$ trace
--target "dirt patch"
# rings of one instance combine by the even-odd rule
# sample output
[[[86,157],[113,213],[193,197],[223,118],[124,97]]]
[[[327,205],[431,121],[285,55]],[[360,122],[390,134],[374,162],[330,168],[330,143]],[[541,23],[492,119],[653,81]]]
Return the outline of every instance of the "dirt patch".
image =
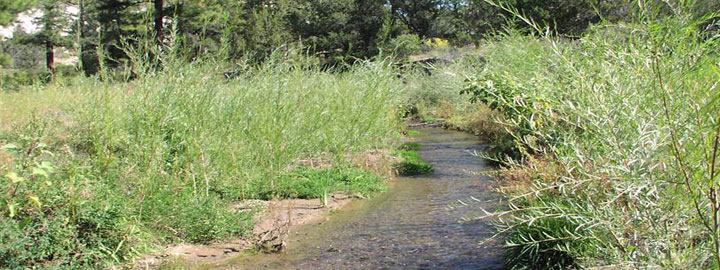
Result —
[[[204,245],[183,243],[162,248],[160,252],[154,253],[135,262],[135,269],[156,269],[165,262],[172,262],[176,263],[180,260],[183,265],[197,265],[215,263],[234,257],[245,251],[256,247],[264,251],[271,252],[283,251],[287,236],[299,225],[320,221],[326,218],[329,212],[341,208],[354,199],[356,195],[336,194],[328,198],[324,206],[322,199],[291,199],[270,201],[254,200],[248,200],[237,203],[234,207],[237,211],[258,211],[253,218],[253,226],[252,236],[243,238],[219,241]],[[373,150],[350,156],[350,160],[356,165],[362,169],[375,172],[383,176],[392,176],[392,169],[390,165],[395,158],[391,156],[389,150]],[[330,166],[330,159],[322,158],[304,160],[302,165],[316,167]]]
[[[4,175],[3,168],[4,167],[8,169],[12,168],[14,163],[14,155],[2,149],[0,149],[0,174]],[[3,144],[3,142],[0,142],[0,148]]]
[[[341,194],[336,194],[327,199],[327,205],[323,205],[321,199],[292,199],[266,202],[253,200],[241,202],[236,207],[241,211],[258,207],[264,208],[254,216],[253,237],[214,242],[206,245],[199,245],[183,243],[166,247],[163,252],[155,253],[136,262],[136,269],[155,269],[168,259],[176,260],[181,259],[185,262],[193,265],[217,262],[239,255],[242,251],[257,247],[268,252],[281,251],[285,246],[285,239],[296,226],[324,219],[329,211],[336,210],[344,206],[352,200],[353,196]]]
[[[401,160],[402,159],[391,155],[391,151],[385,149],[376,150],[368,151],[351,156],[350,159],[355,165],[363,169],[363,170],[370,171],[382,176],[392,176],[394,173],[392,166],[392,164]]]

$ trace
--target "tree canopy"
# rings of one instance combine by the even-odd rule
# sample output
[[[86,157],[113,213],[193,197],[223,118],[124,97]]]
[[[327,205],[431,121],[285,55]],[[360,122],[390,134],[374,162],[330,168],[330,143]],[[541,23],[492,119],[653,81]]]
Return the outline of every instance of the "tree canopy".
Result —
[[[421,39],[441,38],[455,45],[470,44],[482,39],[485,34],[502,29],[513,18],[503,10],[483,0],[251,0],[244,1],[228,0],[40,0],[28,1],[0,0],[0,25],[9,25],[18,13],[31,8],[41,9],[43,16],[35,22],[42,30],[34,35],[22,37],[27,45],[44,45],[48,59],[57,47],[79,52],[79,65],[88,75],[97,72],[101,62],[109,66],[118,66],[128,57],[122,47],[152,36],[157,44],[180,46],[183,56],[190,60],[205,55],[221,56],[230,61],[243,58],[261,60],[274,50],[296,44],[331,61],[353,58],[365,58],[374,56],[393,39],[405,35],[415,35]],[[590,25],[602,21],[632,20],[638,13],[637,4],[621,0],[499,0],[504,4],[510,5],[539,24],[553,29],[560,35],[577,36]],[[699,0],[694,11],[697,16],[719,9],[720,3],[710,0]],[[524,23],[515,23],[514,28],[529,28]],[[662,8],[663,2],[656,2]]]

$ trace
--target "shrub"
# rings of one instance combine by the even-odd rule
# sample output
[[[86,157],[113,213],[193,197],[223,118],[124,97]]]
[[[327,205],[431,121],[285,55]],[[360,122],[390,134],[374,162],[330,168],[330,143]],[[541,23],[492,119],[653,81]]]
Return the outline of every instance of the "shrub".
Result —
[[[505,148],[515,152],[508,164],[510,173],[521,166],[528,170],[525,188],[507,190],[508,210],[495,213],[498,227],[506,238],[508,269],[560,269],[589,267],[701,269],[718,268],[720,255],[714,247],[719,239],[717,227],[704,222],[719,211],[712,206],[716,200],[697,190],[713,192],[717,187],[712,160],[718,157],[717,145],[711,142],[718,136],[719,91],[711,91],[720,79],[717,69],[718,41],[708,40],[696,29],[699,22],[687,17],[678,16],[661,20],[647,19],[644,24],[600,25],[590,30],[577,41],[548,37],[529,37],[511,33],[487,42],[480,49],[486,57],[487,65],[467,82],[467,93],[500,114],[495,119],[506,131]],[[613,28],[622,30],[609,35]]]

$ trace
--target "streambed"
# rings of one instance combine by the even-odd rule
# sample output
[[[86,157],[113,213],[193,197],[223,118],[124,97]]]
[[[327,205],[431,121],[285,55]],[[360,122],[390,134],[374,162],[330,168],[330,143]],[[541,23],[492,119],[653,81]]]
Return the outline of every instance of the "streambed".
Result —
[[[357,200],[336,213],[332,213],[324,222],[301,226],[290,235],[285,252],[277,254],[261,254],[238,257],[215,269],[307,269],[311,270],[332,269],[500,269],[502,264],[497,244],[478,245],[492,235],[493,230],[485,221],[459,222],[463,216],[477,214],[479,207],[449,207],[459,200],[470,201],[471,196],[481,201],[493,201],[496,197],[488,186],[494,179],[477,174],[488,166],[483,160],[472,155],[470,151],[483,151],[483,146],[475,136],[460,132],[435,128],[418,128],[419,133],[411,137],[423,146],[418,152],[424,161],[435,167],[435,172],[425,176],[399,178],[389,191],[366,200]],[[479,203],[481,207],[494,209],[492,203]]]

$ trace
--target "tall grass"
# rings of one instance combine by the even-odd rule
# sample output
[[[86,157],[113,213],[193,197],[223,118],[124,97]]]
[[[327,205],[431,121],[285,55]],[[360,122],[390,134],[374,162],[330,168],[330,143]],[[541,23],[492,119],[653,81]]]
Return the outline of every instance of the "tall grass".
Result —
[[[441,119],[449,126],[476,134],[491,141],[494,136],[500,135],[498,126],[491,122],[494,112],[484,104],[471,102],[466,96],[458,95],[466,86],[466,79],[484,66],[485,58],[473,49],[466,49],[453,54],[448,62],[416,67],[412,69],[405,70],[402,74],[403,84],[403,98],[400,113],[407,118],[414,121],[434,122]],[[438,51],[432,51],[431,54],[438,54]]]
[[[468,80],[466,91],[475,101],[485,104],[501,115],[494,119],[508,133],[506,148],[497,150],[512,154],[504,174],[507,178],[520,179],[525,185],[519,188],[505,189],[508,209],[490,215],[497,218],[497,226],[506,243],[508,269],[566,269],[603,266],[620,268],[703,269],[718,268],[718,203],[716,198],[718,174],[718,137],[720,133],[720,85],[719,40],[703,33],[699,26],[703,20],[695,20],[678,8],[673,17],[647,18],[640,24],[597,25],[577,40],[548,37],[531,37],[510,33],[488,41],[480,48],[488,64]]]
[[[76,269],[99,268],[131,259],[156,243],[180,240],[200,242],[247,233],[251,214],[232,209],[233,200],[288,196],[288,186],[292,186],[300,160],[317,156],[330,157],[342,165],[348,153],[383,147],[397,138],[399,127],[394,111],[398,103],[398,85],[390,65],[382,62],[357,64],[343,73],[317,70],[303,57],[279,54],[260,66],[242,66],[238,78],[224,80],[222,65],[212,62],[181,64],[169,62],[163,69],[145,73],[138,79],[127,83],[114,83],[91,79],[51,84],[47,88],[0,94],[4,129],[0,129],[0,185],[4,189],[0,196],[0,269]],[[352,191],[377,190],[377,177],[360,175],[369,182],[355,183],[359,178],[337,180],[345,184],[325,188],[347,187]],[[303,175],[326,174],[307,171]],[[348,175],[359,175],[351,169]]]

